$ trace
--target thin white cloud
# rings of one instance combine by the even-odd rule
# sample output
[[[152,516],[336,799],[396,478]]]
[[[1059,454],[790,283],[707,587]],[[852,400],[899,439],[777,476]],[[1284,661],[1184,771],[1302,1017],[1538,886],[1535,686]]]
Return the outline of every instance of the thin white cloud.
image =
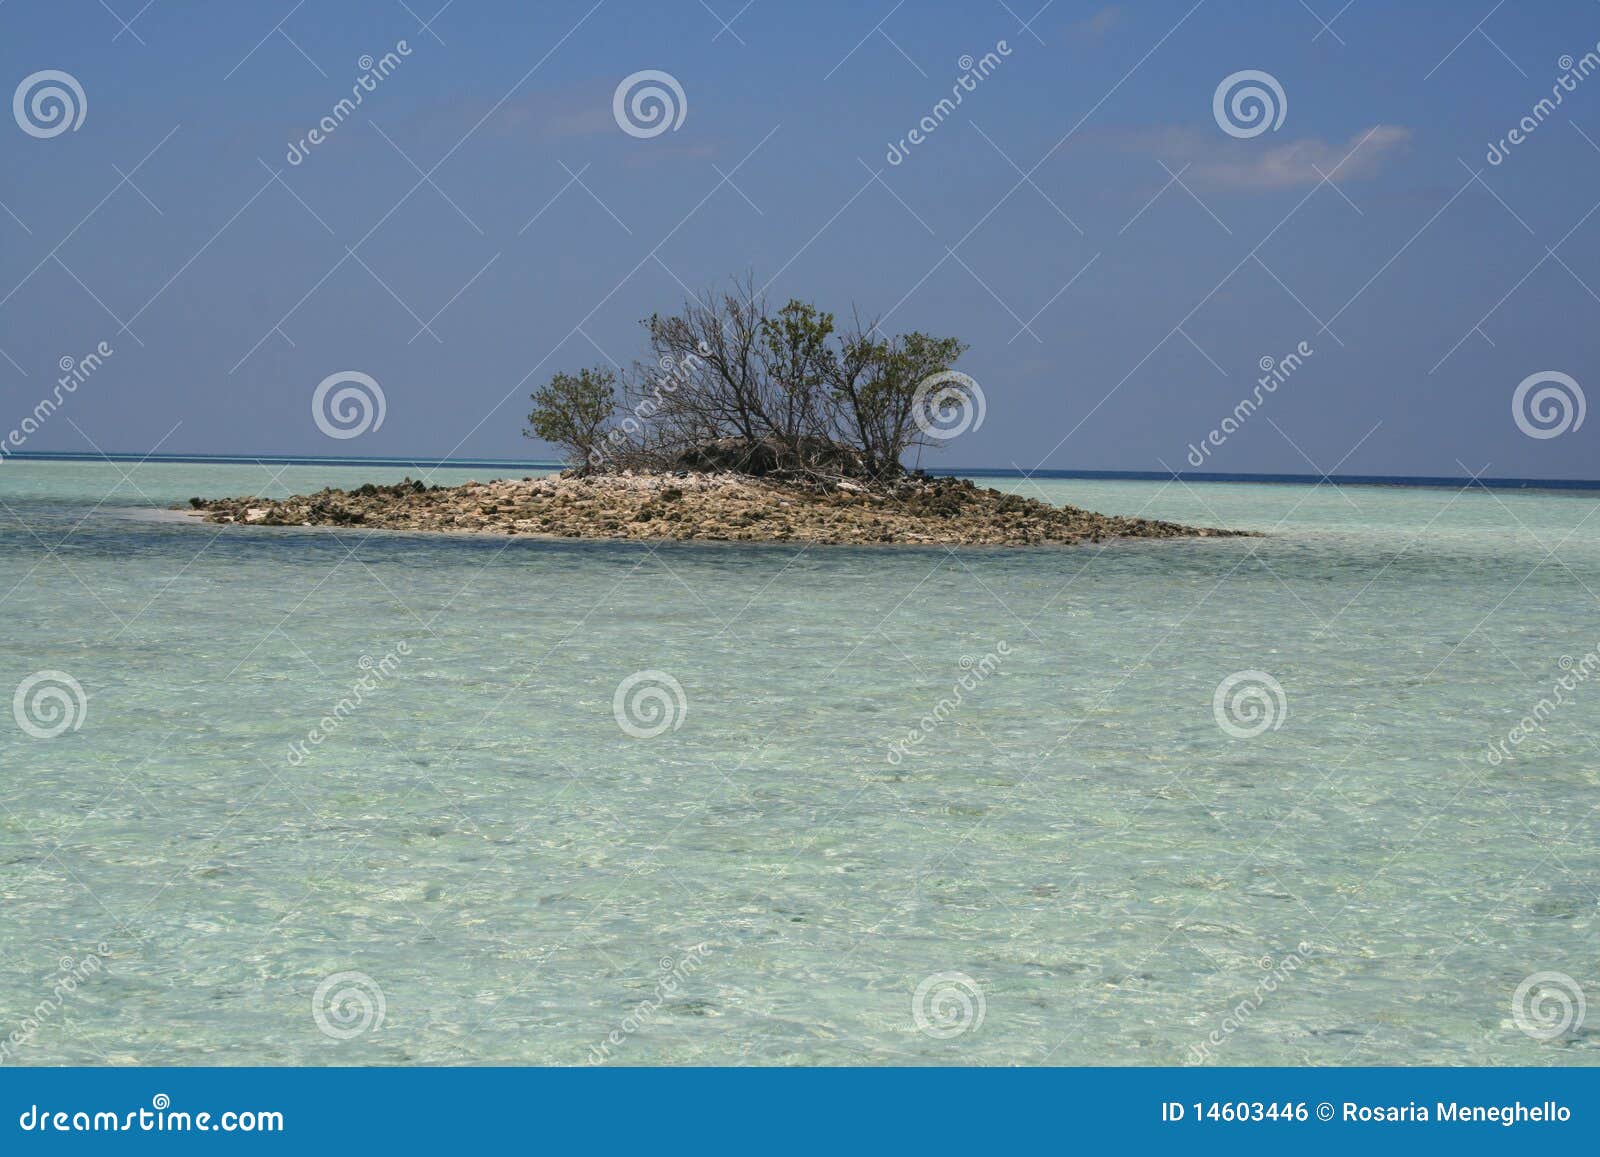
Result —
[[[1109,5],[1099,10],[1090,16],[1067,25],[1068,34],[1075,37],[1080,36],[1097,39],[1109,32],[1121,19],[1122,11],[1119,5]]]
[[[1184,181],[1209,187],[1249,191],[1271,191],[1315,185],[1327,174],[1337,181],[1360,180],[1375,176],[1410,141],[1411,131],[1402,126],[1380,124],[1357,133],[1341,144],[1308,137],[1271,145],[1261,137],[1240,141],[1186,128],[1139,136],[1129,147],[1156,156],[1175,169],[1187,164]]]

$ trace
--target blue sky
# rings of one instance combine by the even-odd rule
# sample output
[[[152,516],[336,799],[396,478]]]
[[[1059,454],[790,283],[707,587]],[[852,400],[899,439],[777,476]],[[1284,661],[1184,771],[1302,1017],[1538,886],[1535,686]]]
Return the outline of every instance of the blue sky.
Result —
[[[0,117],[0,437],[52,392],[60,363],[108,342],[114,354],[27,437],[22,449],[526,457],[546,453],[520,436],[529,391],[555,371],[638,354],[640,318],[738,272],[832,308],[888,315],[887,327],[960,335],[987,404],[983,421],[927,459],[940,465],[1115,469],[1175,468],[1254,388],[1261,362],[1309,345],[1304,363],[1206,457],[1206,470],[1599,478],[1600,417],[1554,437],[1528,437],[1513,418],[1512,393],[1530,375],[1553,371],[1600,390],[1600,75],[1582,80],[1495,166],[1485,156],[1600,38],[1596,3],[1264,3],[874,2],[501,3],[496,0],[226,3],[9,0],[0,7],[0,74],[6,93],[47,68],[71,74],[85,94],[81,126],[44,138]],[[316,385],[340,370],[369,374],[385,395],[384,423],[352,439],[328,439],[312,418]],[[624,132],[612,115],[618,82],[647,68],[671,74],[685,94],[682,125],[646,139]],[[1212,112],[1218,83],[1242,69],[1270,73],[1285,94],[1282,124],[1247,139],[1227,134]],[[405,40],[410,53],[297,165],[285,156],[355,85],[364,55],[380,57]],[[1004,43],[999,63],[896,165],[885,154],[951,93],[964,64]]]

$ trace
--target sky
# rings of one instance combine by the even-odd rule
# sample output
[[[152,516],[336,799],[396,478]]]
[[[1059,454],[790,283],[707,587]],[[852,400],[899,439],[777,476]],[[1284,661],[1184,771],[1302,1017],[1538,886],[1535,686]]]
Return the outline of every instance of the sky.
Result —
[[[0,451],[542,458],[552,450],[523,436],[529,393],[554,373],[641,355],[641,319],[748,273],[774,297],[878,316],[886,330],[958,335],[985,404],[923,463],[959,467],[1600,478],[1600,418],[1579,421],[1585,392],[1600,389],[1600,76],[1577,75],[1600,38],[1596,3],[1179,2],[1113,5],[1033,0],[554,2],[0,0],[0,93],[19,93],[0,125],[0,441]],[[664,119],[626,98],[654,83],[673,108]],[[74,110],[39,109],[27,97],[54,85]],[[58,379],[102,346],[110,352],[68,389]],[[1295,353],[1298,364],[1263,391],[1261,367]],[[1237,107],[1227,97],[1253,84],[1273,108]],[[329,414],[349,389],[376,403]]]

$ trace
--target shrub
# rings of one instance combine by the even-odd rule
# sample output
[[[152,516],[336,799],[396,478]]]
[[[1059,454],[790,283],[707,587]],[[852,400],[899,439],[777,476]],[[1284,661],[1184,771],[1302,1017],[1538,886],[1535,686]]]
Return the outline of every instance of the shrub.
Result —
[[[580,472],[587,472],[594,464],[595,456],[616,409],[615,376],[608,368],[584,368],[575,375],[557,373],[550,382],[533,393],[534,407],[528,418],[529,427],[523,433],[552,443],[562,449],[572,466]]]
[[[848,477],[886,486],[903,473],[905,456],[935,442],[919,422],[917,388],[927,377],[950,369],[967,348],[958,340],[914,332],[890,338],[855,314],[845,327],[811,303],[792,299],[774,312],[748,279],[717,296],[688,300],[678,314],[654,315],[644,321],[650,358],[618,376],[604,366],[557,376],[534,394],[529,434],[558,444],[581,472],[602,467],[718,470],[826,480]],[[626,412],[619,421],[614,384],[620,384]]]

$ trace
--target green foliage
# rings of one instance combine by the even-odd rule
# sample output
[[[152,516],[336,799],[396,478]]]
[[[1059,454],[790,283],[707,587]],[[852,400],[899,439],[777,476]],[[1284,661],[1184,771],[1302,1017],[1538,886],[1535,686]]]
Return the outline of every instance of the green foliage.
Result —
[[[529,434],[562,445],[578,468],[719,469],[824,480],[846,476],[886,486],[905,471],[904,459],[914,450],[935,445],[919,387],[931,376],[949,370],[967,349],[961,341],[916,332],[890,337],[854,314],[844,323],[809,302],[792,299],[774,312],[748,278],[721,294],[689,299],[680,312],[645,319],[650,356],[617,376],[604,366],[556,376],[535,394]],[[628,412],[615,423],[617,384]],[[938,393],[948,403],[950,389]]]
[[[559,373],[531,395],[534,407],[528,418],[529,427],[523,434],[553,443],[565,452],[571,464],[582,473],[598,464],[601,445],[616,409],[615,374],[607,367],[582,368],[576,375]]]
[[[956,338],[935,338],[915,331],[898,338],[875,337],[872,330],[859,331],[842,341],[838,371],[830,384],[838,413],[838,436],[863,454],[868,475],[883,481],[902,470],[901,459],[909,449],[927,443],[924,428],[918,424],[918,386],[929,377],[952,368],[967,347]]]

